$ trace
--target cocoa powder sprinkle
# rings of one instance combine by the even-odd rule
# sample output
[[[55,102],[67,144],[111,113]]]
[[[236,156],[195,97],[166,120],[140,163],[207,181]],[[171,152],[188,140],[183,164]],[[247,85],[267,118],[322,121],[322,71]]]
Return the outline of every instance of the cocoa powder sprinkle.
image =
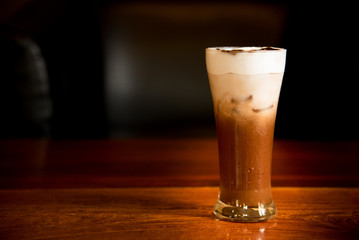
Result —
[[[226,53],[234,55],[238,53],[244,52],[253,53],[251,52],[268,51],[273,51],[280,50],[280,48],[270,47],[260,47],[262,48],[246,50],[240,48],[228,49],[216,48],[216,50]]]

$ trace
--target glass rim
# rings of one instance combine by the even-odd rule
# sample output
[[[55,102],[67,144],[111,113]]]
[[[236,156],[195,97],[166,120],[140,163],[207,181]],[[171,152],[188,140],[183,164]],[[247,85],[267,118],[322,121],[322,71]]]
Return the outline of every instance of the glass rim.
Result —
[[[214,51],[219,52],[230,53],[234,54],[239,53],[243,54],[244,53],[273,53],[286,51],[286,49],[284,48],[268,46],[220,46],[216,47],[208,47],[204,50],[209,51]]]

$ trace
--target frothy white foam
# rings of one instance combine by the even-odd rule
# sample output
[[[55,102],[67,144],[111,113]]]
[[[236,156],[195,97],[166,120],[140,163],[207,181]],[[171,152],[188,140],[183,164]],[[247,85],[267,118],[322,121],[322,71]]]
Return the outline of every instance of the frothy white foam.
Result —
[[[214,47],[206,49],[206,64],[208,73],[215,74],[220,74],[233,73],[250,75],[255,74],[282,73],[284,72],[286,55],[286,50],[282,48],[262,47]]]

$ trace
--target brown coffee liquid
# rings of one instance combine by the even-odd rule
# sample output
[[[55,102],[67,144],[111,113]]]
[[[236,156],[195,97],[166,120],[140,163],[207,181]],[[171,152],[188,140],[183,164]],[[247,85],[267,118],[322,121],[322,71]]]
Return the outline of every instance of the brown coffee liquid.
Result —
[[[214,104],[219,153],[220,173],[220,199],[223,203],[235,206],[258,206],[258,204],[262,204],[266,205],[272,203],[271,182],[271,167],[273,140],[276,112],[277,105],[270,105],[264,108],[256,109],[251,107],[252,96],[251,95],[243,99],[227,99],[217,100]]]

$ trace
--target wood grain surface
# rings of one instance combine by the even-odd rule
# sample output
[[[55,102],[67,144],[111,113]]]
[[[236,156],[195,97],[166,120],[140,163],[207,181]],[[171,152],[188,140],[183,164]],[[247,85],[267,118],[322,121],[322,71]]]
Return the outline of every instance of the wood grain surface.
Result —
[[[212,211],[218,192],[218,167],[217,144],[215,139],[135,139],[113,140],[82,140],[72,141],[21,139],[17,140],[0,140],[0,239],[257,239],[359,239],[359,142],[308,142],[281,140],[276,140],[274,146],[272,177],[274,199],[279,213],[275,219],[261,223],[233,223],[220,221],[214,218]]]
[[[276,218],[267,222],[257,223],[235,223],[220,221],[214,218],[212,211],[219,190],[215,187],[174,187],[170,188],[116,188],[96,189],[0,190],[0,233],[1,239],[308,239],[359,239],[359,188],[273,188],[273,195],[278,209],[278,213]]]

